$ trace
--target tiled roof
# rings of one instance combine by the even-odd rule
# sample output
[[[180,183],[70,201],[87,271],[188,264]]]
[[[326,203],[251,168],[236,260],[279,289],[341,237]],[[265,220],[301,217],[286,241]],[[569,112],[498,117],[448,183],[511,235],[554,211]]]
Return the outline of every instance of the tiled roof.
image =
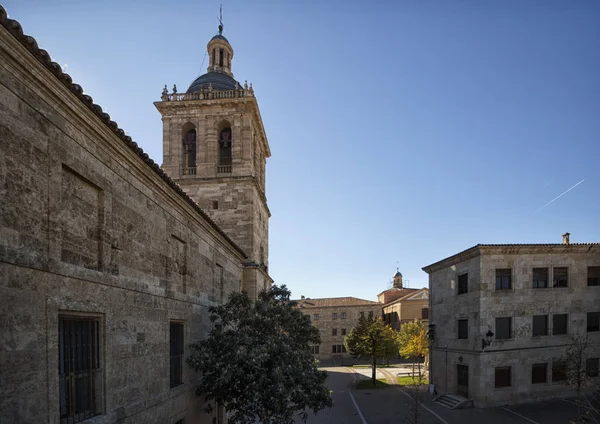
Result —
[[[339,297],[337,298],[324,298],[312,299],[308,298],[294,301],[297,302],[297,306],[301,308],[313,308],[330,307],[353,306],[360,306],[381,305],[381,303],[353,297]]]
[[[406,291],[407,293],[409,292],[413,292],[419,289],[414,288],[407,288],[403,287],[403,288],[392,287],[392,288],[385,290],[378,294],[377,296],[379,296],[385,293],[391,292]]]
[[[537,243],[539,244],[478,244],[441,260],[422,268],[427,273],[451,264],[457,261],[457,259],[463,260],[480,255],[482,250],[498,248],[511,249],[509,248],[525,249],[529,248],[536,249],[545,249],[543,248],[558,250],[562,252],[567,252],[571,250],[580,251],[582,247],[589,247],[600,246],[600,243],[570,243],[566,244],[562,243],[550,243],[544,244]]]
[[[228,241],[231,246],[245,258],[247,258],[246,254],[183,190],[180,186],[171,179],[148,155],[120,128],[100,106],[94,103],[92,98],[83,92],[83,88],[79,85],[74,83],[68,74],[63,72],[60,65],[52,60],[47,51],[39,48],[35,39],[23,33],[22,27],[18,21],[9,19],[6,11],[0,4],[0,24],[17,40],[43,65],[69,90],[117,136],[122,140],[124,144],[138,156],[181,197],[215,230]]]
[[[418,289],[411,289],[416,291],[414,291],[407,294],[402,297],[392,301],[384,305],[385,306],[386,306],[408,300],[410,299],[407,299],[416,294],[420,291],[425,290],[429,293],[429,289],[425,287],[424,288]],[[418,300],[424,300],[422,299],[415,299]]]

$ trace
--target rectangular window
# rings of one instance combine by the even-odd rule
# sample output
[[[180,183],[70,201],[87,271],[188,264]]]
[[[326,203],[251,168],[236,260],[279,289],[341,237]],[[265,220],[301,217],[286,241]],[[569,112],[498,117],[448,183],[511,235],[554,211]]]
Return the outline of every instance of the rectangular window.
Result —
[[[587,281],[587,285],[590,286],[600,286],[600,266],[589,266],[587,270],[588,274]]]
[[[332,336],[337,336],[337,330],[338,329],[334,328],[332,330]]]
[[[564,288],[568,287],[568,268],[566,267],[557,267],[553,268],[553,287],[559,287]]]
[[[512,269],[496,269],[496,290],[509,290],[512,288],[511,277],[512,273]]]
[[[496,318],[495,322],[496,326],[496,331],[495,338],[500,340],[501,339],[510,339],[512,335],[512,317],[502,317],[500,318]]]
[[[568,324],[568,314],[556,314],[554,315],[553,316],[553,335],[562,335],[567,334],[568,330],[567,326]]]
[[[346,330],[347,329],[343,328],[341,330],[341,335],[344,336],[346,335]]]
[[[547,382],[547,363],[538,363],[536,364],[532,364],[532,383],[534,384],[545,383]]]
[[[548,315],[534,315],[533,318],[533,336],[544,336],[548,335]]]
[[[459,294],[463,294],[468,292],[468,273],[464,273],[466,274],[459,275],[458,278],[458,289],[457,293]]]
[[[222,266],[218,264],[216,264],[216,269],[219,288],[219,303],[222,304],[225,302],[224,285],[224,270]]]
[[[313,316],[313,320],[315,321],[319,320],[319,314],[314,314]]]
[[[342,320],[346,319],[346,312],[342,312],[340,315],[340,319],[344,319]]]
[[[170,387],[174,387],[183,383],[182,377],[184,348],[184,323],[172,322],[170,324]]]
[[[421,313],[421,319],[428,319],[429,317],[429,308],[422,308]]]
[[[364,312],[360,312],[360,317],[363,317],[364,319]]]
[[[600,331],[600,312],[588,312],[587,315],[587,332],[596,332]]]
[[[548,286],[548,268],[533,268],[533,288],[547,288]]]
[[[332,313],[332,320],[337,320],[338,316],[337,318],[337,313]]]
[[[599,375],[599,358],[588,358],[586,361],[586,372],[589,377],[598,377]]]
[[[99,320],[73,317],[59,317],[59,383],[60,423],[77,423],[99,414],[101,410],[102,382],[100,365],[100,345]]]
[[[458,323],[458,339],[468,339],[468,319],[462,319],[457,321]]]
[[[311,347],[311,354],[319,354],[319,345],[314,345],[312,346]]]
[[[369,311],[368,314],[369,319],[372,319],[373,317],[373,311]]]
[[[338,345],[332,345],[332,353],[346,353],[346,349],[344,345],[340,344],[336,344]]]
[[[552,382],[556,382],[565,381],[566,379],[566,368],[565,364],[562,360],[558,359],[554,359],[552,363]]]
[[[511,385],[511,366],[505,367],[495,367],[495,388],[510,387]]]

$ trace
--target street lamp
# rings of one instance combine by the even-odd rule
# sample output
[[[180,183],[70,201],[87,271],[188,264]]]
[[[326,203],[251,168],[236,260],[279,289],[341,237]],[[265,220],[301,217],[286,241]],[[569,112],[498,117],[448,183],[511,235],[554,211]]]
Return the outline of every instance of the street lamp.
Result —
[[[484,351],[486,347],[491,345],[493,338],[494,334],[491,330],[487,330],[489,331],[485,334],[485,338],[482,338],[482,351]]]

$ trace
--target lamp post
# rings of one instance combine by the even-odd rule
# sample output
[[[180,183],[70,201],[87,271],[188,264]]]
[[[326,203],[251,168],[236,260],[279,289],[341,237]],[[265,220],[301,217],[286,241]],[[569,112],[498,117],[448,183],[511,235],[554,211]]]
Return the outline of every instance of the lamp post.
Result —
[[[490,330],[488,330],[483,339],[482,337],[482,351],[484,351],[486,347],[491,345],[493,339],[494,333]]]

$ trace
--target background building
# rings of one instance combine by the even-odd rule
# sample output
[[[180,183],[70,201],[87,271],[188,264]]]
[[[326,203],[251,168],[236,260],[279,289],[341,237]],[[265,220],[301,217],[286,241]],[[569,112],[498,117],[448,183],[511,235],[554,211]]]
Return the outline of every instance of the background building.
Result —
[[[600,353],[600,243],[570,243],[566,233],[563,244],[478,245],[423,268],[429,274],[430,294],[430,321],[435,327],[431,348],[431,379],[438,393],[454,393],[473,400],[476,406],[485,406],[519,402],[565,394],[568,390],[562,360],[570,341],[570,336],[574,334],[588,335],[591,345],[584,358],[589,375],[598,381],[598,360]]]
[[[383,310],[383,320],[395,330],[399,331],[403,323],[414,321],[415,319],[423,321],[424,325],[428,327],[429,307],[429,291],[426,287],[410,292],[402,297],[382,306]]]
[[[311,299],[303,297],[296,306],[304,313],[310,316],[312,325],[320,330],[321,342],[320,346],[313,346],[312,351],[317,359],[330,359],[339,360],[350,357],[344,346],[344,338],[358,323],[360,316],[371,317],[381,317],[381,305],[377,302],[350,297]]]
[[[246,290],[252,295],[269,284],[267,227],[269,214],[264,195],[264,166],[269,151],[252,88],[215,84],[230,75],[232,52],[220,34],[209,43],[210,64],[207,89],[196,81],[185,95],[164,93],[158,108],[163,113],[166,167],[175,172],[179,186],[155,163],[49,57],[0,6],[0,185],[3,189],[0,205],[0,376],[0,423],[71,423],[75,422],[185,424],[225,420],[220,409],[204,415],[202,400],[194,394],[197,377],[185,364],[189,344],[205,337],[212,326],[207,308],[225,301],[230,292]],[[207,146],[218,146],[222,156],[209,156]],[[193,155],[203,170],[191,173]],[[210,210],[210,217],[198,204]]]

